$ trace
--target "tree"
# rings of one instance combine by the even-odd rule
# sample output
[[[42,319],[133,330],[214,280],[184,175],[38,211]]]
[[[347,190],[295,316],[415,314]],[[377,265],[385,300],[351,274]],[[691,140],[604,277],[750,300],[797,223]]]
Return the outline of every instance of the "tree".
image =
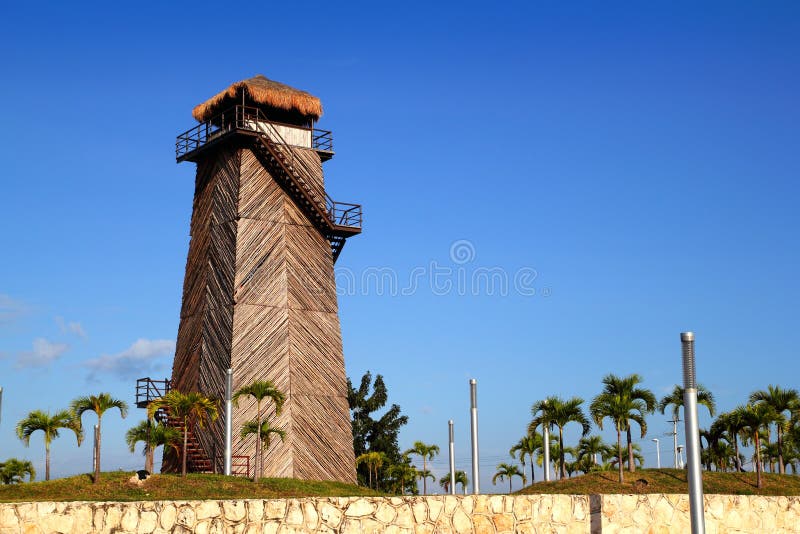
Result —
[[[407,490],[417,493],[414,476],[394,476],[402,472],[408,473],[408,459],[401,454],[398,439],[400,428],[408,422],[408,417],[401,414],[401,409],[397,404],[393,404],[381,415],[376,414],[387,404],[388,392],[382,376],[377,374],[373,383],[371,372],[367,372],[363,376],[358,389],[354,389],[352,384],[348,378],[348,401],[352,417],[353,439],[355,458],[367,452],[380,452],[386,456],[385,465],[375,485],[377,490],[394,491],[400,481],[404,484],[399,493],[403,493]],[[358,476],[362,483],[366,482],[369,476],[367,465],[363,464],[358,467]],[[392,466],[399,466],[395,470]]]
[[[735,409],[736,417],[740,418],[743,428],[747,433],[749,437],[753,440],[755,452],[755,460],[757,476],[757,487],[761,489],[763,484],[762,477],[762,471],[760,434],[761,430],[765,429],[778,418],[772,407],[764,403],[757,403],[744,406],[740,406]]]
[[[148,405],[148,418],[152,419],[158,410],[165,410],[170,416],[182,421],[183,446],[181,450],[182,462],[181,474],[185,477],[187,472],[187,462],[188,432],[191,425],[196,425],[200,428],[204,428],[206,423],[215,421],[218,417],[218,411],[217,402],[197,392],[182,393],[177,390],[172,390],[164,396],[154,400]]]
[[[127,403],[121,400],[113,398],[109,393],[102,393],[95,395],[78,397],[72,401],[70,408],[80,425],[82,415],[89,411],[94,412],[97,416],[97,426],[94,438],[94,476],[93,481],[95,484],[99,482],[100,474],[101,442],[101,429],[102,417],[107,410],[114,408],[119,409],[122,418],[126,417],[128,409]]]
[[[387,477],[387,488],[396,493],[405,494],[407,488],[411,489],[414,494],[418,493],[415,482],[417,471],[406,456],[402,456],[402,461],[394,464],[389,463],[385,470]]]
[[[356,458],[356,467],[364,464],[367,466],[369,474],[369,487],[373,489],[373,471],[375,475],[374,479],[377,485],[378,475],[378,471],[383,465],[386,458],[384,454],[379,452],[367,452]]]
[[[744,437],[744,425],[738,412],[734,411],[721,414],[712,425],[712,429],[715,425],[725,431],[726,438],[732,443],[734,450],[734,460],[736,470],[740,472],[743,471],[741,457],[739,450],[739,439]]]
[[[634,462],[638,464],[641,467],[644,463],[644,458],[641,452],[641,448],[639,444],[633,444]],[[618,462],[620,461],[620,457],[614,455],[608,456],[609,460],[608,462],[611,468],[616,467]]]
[[[262,427],[263,417],[262,419],[261,403],[266,399],[272,400],[275,405],[275,414],[279,415],[285,401],[285,394],[278,389],[272,382],[264,380],[259,380],[237,390],[232,397],[233,404],[238,408],[238,403],[240,398],[246,396],[255,398],[257,411],[255,420],[256,424],[253,430],[253,435],[257,434],[256,430]],[[263,470],[261,448],[262,440],[256,435],[256,446],[255,463],[253,480],[257,482],[259,475],[263,475]],[[244,432],[244,426],[241,431]]]
[[[684,388],[679,385],[675,385],[673,391],[661,399],[658,404],[658,409],[661,414],[665,414],[666,409],[672,405],[671,415],[674,420],[680,419],[680,410],[683,406],[684,400]],[[713,394],[701,384],[697,384],[697,403],[706,407],[712,417],[715,415],[716,407]]]
[[[529,434],[535,433],[536,428],[541,425],[554,426],[558,428],[560,453],[559,458],[560,478],[566,478],[566,473],[564,455],[563,428],[570,422],[580,423],[582,427],[582,436],[588,434],[591,428],[589,421],[581,408],[584,399],[574,397],[566,401],[557,396],[551,396],[534,404],[531,409],[533,417],[528,429]],[[550,445],[545,442],[545,446]]]
[[[34,410],[29,413],[27,417],[19,421],[16,427],[17,437],[22,440],[25,446],[29,446],[30,438],[35,431],[42,431],[44,435],[44,441],[46,453],[45,468],[45,480],[50,480],[50,447],[53,439],[58,438],[60,429],[70,429],[75,435],[79,447],[82,442],[83,433],[80,422],[76,420],[73,413],[68,410],[59,411],[52,415],[48,412]]]
[[[260,478],[264,476],[263,470],[264,466],[264,454],[271,444],[272,436],[275,435],[283,442],[286,436],[286,432],[282,428],[273,427],[268,420],[261,421],[260,426],[258,420],[252,420],[243,424],[240,435],[243,440],[250,435],[257,435],[257,438],[260,443],[260,451],[259,464],[261,471],[259,474]]]
[[[632,374],[626,377],[620,377],[613,374],[608,374],[603,378],[602,382],[604,386],[601,394],[616,395],[625,398],[637,401],[641,401],[644,405],[645,411],[640,413],[643,419],[646,413],[653,413],[657,405],[655,395],[649,390],[637,386],[643,381],[641,376],[637,374]],[[634,452],[632,442],[631,429],[630,420],[625,425],[628,455],[628,471],[635,472]],[[641,428],[641,437],[644,438],[646,431],[646,426]]]
[[[580,467],[585,472],[591,471],[593,467],[598,465],[596,458],[599,454],[603,461],[613,454],[611,447],[604,442],[601,436],[595,435],[582,437],[579,441],[576,458]],[[584,470],[583,467],[588,467]]]
[[[769,385],[767,390],[759,390],[751,394],[749,399],[750,403],[763,403],[770,406],[777,416],[776,420],[777,428],[777,455],[779,474],[785,474],[783,442],[783,435],[788,426],[789,420],[784,416],[788,412],[790,416],[800,411],[800,395],[796,389],[785,389],[778,386]]]
[[[125,439],[131,453],[135,452],[135,445],[140,442],[144,443],[143,453],[145,456],[145,464],[144,469],[150,473],[154,472],[154,457],[155,449],[159,446],[164,446],[173,449],[177,454],[180,450],[181,435],[179,430],[161,423],[155,423],[148,419],[137,424],[126,432]]]
[[[459,470],[458,469],[455,473],[456,484],[462,484],[462,492],[465,496],[467,493],[467,487],[469,483],[468,478],[466,472]]]
[[[423,480],[423,488],[426,488],[426,482],[429,477],[433,481],[435,481],[435,475],[431,471],[427,469],[421,470],[416,470],[416,478]],[[425,489],[423,489],[423,495],[427,494]]]
[[[624,482],[621,436],[622,431],[626,430],[631,420],[638,423],[642,431],[642,437],[646,431],[646,423],[643,415],[647,412],[646,403],[640,399],[634,399],[616,394],[602,393],[594,398],[590,406],[590,412],[593,419],[602,431],[604,419],[609,419],[613,422],[617,435],[617,461],[619,480],[620,484]]]
[[[493,484],[496,484],[498,478],[501,482],[506,478],[508,478],[509,484],[509,493],[512,493],[512,480],[514,476],[519,476],[522,480],[523,487],[526,483],[526,478],[524,472],[521,471],[518,466],[504,463],[500,463],[497,467],[497,470],[492,479]]]
[[[412,448],[407,450],[404,454],[407,455],[416,454],[423,460],[423,473],[429,473],[427,466],[427,460],[432,459],[441,452],[437,445],[428,445],[421,441],[415,441]],[[421,476],[423,483],[423,494],[427,495],[426,476]]]
[[[32,462],[25,460],[20,460],[16,458],[10,458],[4,462],[0,463],[0,482],[7,485],[20,483],[24,482],[25,475],[28,475],[29,483],[35,480],[36,473]]]
[[[530,460],[531,474],[530,480],[532,484],[535,480],[534,469],[535,455],[541,453],[543,446],[543,440],[542,436],[534,432],[522,437],[509,451],[509,455],[513,458],[518,457],[524,469],[526,454]]]

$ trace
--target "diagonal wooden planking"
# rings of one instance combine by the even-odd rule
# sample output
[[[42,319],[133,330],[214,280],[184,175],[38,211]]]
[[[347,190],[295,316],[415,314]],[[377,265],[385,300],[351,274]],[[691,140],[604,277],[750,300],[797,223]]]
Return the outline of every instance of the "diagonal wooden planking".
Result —
[[[179,390],[197,390],[219,399],[223,395],[225,370],[229,364],[234,370],[234,389],[260,379],[272,380],[288,397],[280,416],[269,405],[266,409],[271,422],[287,431],[286,441],[275,440],[265,452],[265,475],[355,482],[351,431],[332,256],[330,245],[250,149],[241,147],[219,149],[198,163],[195,197],[178,341],[173,371],[173,382]],[[252,457],[256,448],[253,435],[242,439],[237,432],[243,423],[256,417],[256,402],[243,400],[234,411],[234,454]],[[302,178],[324,199],[324,182],[320,158],[315,151],[282,147],[304,161],[313,174]],[[223,449],[223,424],[221,420],[196,434],[208,456]]]

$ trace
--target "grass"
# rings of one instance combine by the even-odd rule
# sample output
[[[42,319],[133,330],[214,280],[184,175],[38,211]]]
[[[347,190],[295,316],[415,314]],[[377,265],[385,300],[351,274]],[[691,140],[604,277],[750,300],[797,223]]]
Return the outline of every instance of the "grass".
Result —
[[[177,475],[155,475],[139,486],[128,482],[134,472],[103,472],[98,484],[92,484],[92,475],[87,474],[43,482],[36,482],[11,485],[0,485],[0,502],[49,501],[119,501],[229,499],[258,498],[278,498],[320,496],[358,496],[379,494],[367,488],[338,482],[318,481],[273,478],[263,479],[256,483],[249,479],[219,475],[191,474],[184,478]]]
[[[518,494],[607,494],[624,493],[628,494],[643,493],[688,493],[687,472],[679,469],[640,469],[634,473],[624,472],[625,483],[619,484],[617,471],[596,472],[559,481],[538,482],[519,491]],[[763,486],[760,490],[756,486],[756,473],[728,473],[703,471],[703,483],[704,493],[713,494],[764,495],[800,495],[800,476],[763,473]]]

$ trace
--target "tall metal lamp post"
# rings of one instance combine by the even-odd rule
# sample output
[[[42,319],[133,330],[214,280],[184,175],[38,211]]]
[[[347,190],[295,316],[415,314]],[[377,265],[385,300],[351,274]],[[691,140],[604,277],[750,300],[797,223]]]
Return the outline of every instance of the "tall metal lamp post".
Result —
[[[687,472],[689,491],[691,526],[692,534],[705,534],[704,511],[704,505],[700,456],[699,429],[697,407],[697,389],[694,346],[694,333],[684,331],[681,335],[684,390],[684,398],[685,426],[687,457]]]
[[[660,457],[660,446],[659,439],[657,438],[653,438],[652,441],[655,442],[656,446],[657,458],[657,468],[659,469],[661,468]]]
[[[470,379],[471,421],[471,439],[473,490],[473,494],[480,494],[479,465],[478,429],[477,402],[477,383],[476,379]]]

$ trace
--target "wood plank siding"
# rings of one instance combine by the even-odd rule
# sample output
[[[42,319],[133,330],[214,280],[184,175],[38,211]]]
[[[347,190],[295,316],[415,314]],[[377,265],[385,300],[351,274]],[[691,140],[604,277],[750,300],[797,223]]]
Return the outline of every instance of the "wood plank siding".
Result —
[[[180,321],[172,379],[175,390],[198,391],[222,401],[224,394],[225,369],[233,367],[234,390],[259,379],[272,380],[288,397],[280,416],[275,417],[273,406],[269,411],[271,422],[287,432],[285,443],[275,439],[265,454],[265,476],[355,482],[355,468],[331,245],[247,146],[230,146],[211,151],[197,164],[196,185]],[[255,435],[242,440],[238,435],[243,422],[256,418],[256,402],[246,399],[233,409],[233,455],[255,455]],[[209,428],[196,434],[208,457],[224,451],[224,425],[221,418]],[[308,178],[324,199],[323,171],[319,155],[311,149],[283,147],[310,164],[316,175]],[[167,452],[163,469],[176,469],[177,463]]]

